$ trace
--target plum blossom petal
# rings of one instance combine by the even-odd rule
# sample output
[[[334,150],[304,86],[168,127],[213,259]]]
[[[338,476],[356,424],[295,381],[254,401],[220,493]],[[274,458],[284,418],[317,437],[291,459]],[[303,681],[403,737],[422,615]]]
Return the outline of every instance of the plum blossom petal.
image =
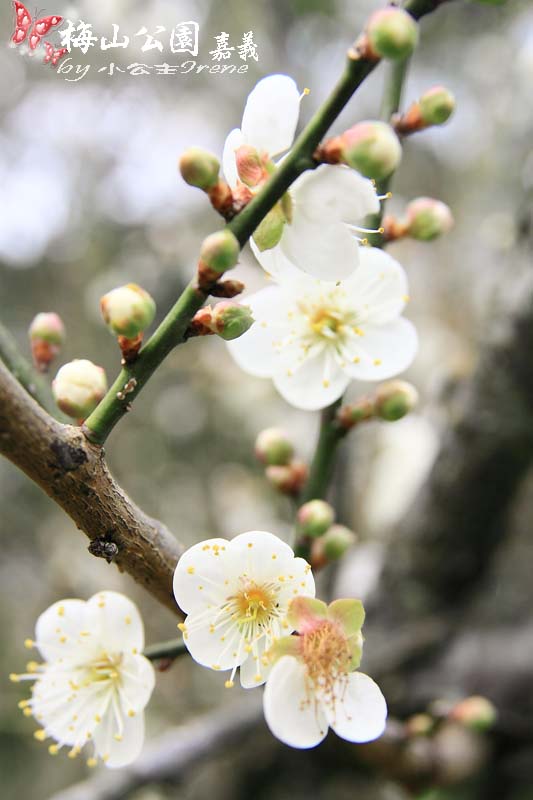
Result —
[[[235,152],[244,142],[244,138],[242,132],[239,128],[234,128],[228,135],[225,142],[223,152],[222,165],[225,178],[227,182],[232,189],[236,188],[238,181],[238,175]]]
[[[110,591],[102,591],[92,597],[86,604],[88,624],[91,629],[97,629],[99,641],[105,649],[113,649],[118,647],[122,652],[141,652],[144,647],[144,626],[136,605],[128,598],[122,594]]]
[[[339,221],[355,224],[368,215],[377,213],[380,207],[375,188],[371,181],[350,168],[340,165],[321,165],[315,170],[304,173],[295,181],[291,188],[291,197],[295,210],[306,216],[308,220],[320,225],[327,220]]]
[[[115,728],[113,722],[112,714],[107,714],[101,725],[96,727],[93,738],[96,751],[108,768],[119,768],[131,763],[140,755],[143,746],[145,727],[143,714],[127,717],[124,721],[120,738],[116,738]]]
[[[40,615],[36,623],[36,643],[42,657],[47,661],[53,661],[59,657],[69,656],[76,659],[80,656],[80,648],[91,647],[90,637],[80,635],[86,630],[86,602],[76,599],[68,599],[55,603]]]
[[[245,143],[251,145],[259,151],[274,156],[287,150],[292,144],[299,116],[300,98],[300,93],[293,79],[285,75],[275,74],[264,78],[259,81],[248,97],[243,116],[242,125],[242,132]]]
[[[364,381],[376,381],[388,379],[406,370],[412,362],[418,349],[418,339],[415,327],[411,322],[402,318],[383,326],[369,326],[363,329],[365,333],[361,337],[352,341],[346,348],[351,358],[347,360],[344,367],[346,374],[352,378]]]
[[[382,693],[376,683],[368,676],[359,672],[352,672],[340,682],[335,691],[336,702],[333,706],[325,705],[324,709],[330,727],[342,738],[348,741],[361,743],[376,739],[384,732],[387,714],[387,705]]]
[[[278,246],[286,257],[297,268],[320,280],[329,281],[344,280],[352,275],[359,262],[360,247],[346,225],[340,221],[326,219],[320,224],[312,220],[297,207],[295,207],[291,224],[285,225],[282,237]]]
[[[321,353],[314,357],[304,360],[302,364],[290,371],[276,372],[273,379],[275,387],[288,403],[298,408],[311,411],[319,409],[329,405],[342,396],[350,382],[350,378],[332,357],[327,354]]]
[[[263,700],[265,719],[270,730],[279,740],[292,747],[304,749],[315,747],[325,738],[328,728],[328,723],[322,708],[310,700],[306,687],[306,670],[304,665],[291,656],[283,656],[273,667],[267,682]]]

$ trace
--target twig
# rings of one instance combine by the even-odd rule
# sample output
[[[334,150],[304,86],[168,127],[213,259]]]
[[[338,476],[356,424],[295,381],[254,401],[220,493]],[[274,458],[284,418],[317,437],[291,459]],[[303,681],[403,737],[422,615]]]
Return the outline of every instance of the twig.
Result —
[[[143,652],[144,656],[150,660],[167,659],[173,659],[187,652],[188,652],[185,644],[182,638],[180,638],[146,646]]]

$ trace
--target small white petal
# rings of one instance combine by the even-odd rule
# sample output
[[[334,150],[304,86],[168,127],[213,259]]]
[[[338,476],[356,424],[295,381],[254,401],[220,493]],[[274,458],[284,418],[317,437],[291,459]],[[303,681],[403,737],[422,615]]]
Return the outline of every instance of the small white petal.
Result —
[[[359,672],[353,672],[347,676],[344,682],[339,683],[335,690],[337,699],[333,709],[326,704],[325,709],[329,724],[338,736],[351,742],[366,742],[378,738],[384,731],[387,714],[387,707],[385,699],[377,684],[368,676]]]
[[[364,322],[374,325],[382,325],[395,319],[401,314],[407,301],[408,293],[408,285],[406,273],[401,265],[387,253],[377,248],[365,247],[360,249],[360,262],[358,268],[351,278],[343,284],[345,291],[353,296],[354,302],[360,308]]]
[[[99,756],[104,759],[107,767],[114,768],[122,767],[133,762],[141,753],[144,741],[144,714],[140,713],[124,719],[121,741],[114,738],[117,731],[116,722],[112,714],[108,713],[102,721],[95,729],[93,736],[94,743]]]
[[[155,672],[152,663],[142,655],[124,655],[118,669],[121,680],[120,698],[122,707],[126,715],[130,711],[139,712],[143,710],[149,701],[155,685]]]
[[[375,188],[371,181],[365,178],[355,171],[345,166],[321,165],[316,170],[305,173],[296,180],[291,189],[291,195],[296,206],[302,210],[309,220],[320,225],[327,219],[353,223],[360,222],[367,214],[377,213],[380,207]]]
[[[176,601],[181,610],[189,614],[193,612],[202,610],[209,604],[215,605],[224,600],[226,593],[223,582],[227,579],[228,565],[227,557],[229,541],[219,538],[215,538],[200,542],[186,550],[179,560],[175,570],[173,581],[173,589]]]
[[[244,142],[244,138],[240,129],[234,128],[228,135],[225,142],[223,152],[222,164],[224,176],[227,182],[231,188],[236,188],[238,181],[238,174],[237,170],[235,152]]]
[[[279,361],[276,343],[285,338],[290,330],[290,324],[286,317],[282,320],[282,314],[285,307],[285,299],[278,286],[270,286],[243,300],[251,309],[255,321],[251,328],[243,335],[238,338],[227,343],[229,351],[239,366],[246,372],[257,377],[271,377]]]
[[[267,682],[263,698],[263,705],[266,722],[273,735],[289,746],[304,749],[316,746],[325,738],[328,728],[328,723],[321,707],[315,702],[313,697],[308,697],[306,691],[306,670],[303,664],[289,656],[283,656],[273,667]]]
[[[357,338],[350,346],[352,360],[347,359],[343,368],[347,375],[363,381],[379,381],[398,375],[409,367],[415,358],[418,348],[418,339],[415,327],[407,319],[401,318],[382,326],[363,326],[364,336]],[[356,357],[361,360],[355,362]]]
[[[186,633],[184,641],[193,659],[198,663],[209,668],[224,671],[240,665],[247,656],[239,628],[228,614],[221,615],[218,609],[214,608],[211,614],[207,616],[201,613],[193,613],[186,618]]]
[[[264,684],[268,677],[272,666],[263,664],[262,659],[266,650],[271,644],[270,640],[261,639],[257,644],[257,650],[256,654],[250,654],[240,667],[240,683],[243,688],[254,688]]]
[[[265,558],[267,562],[273,554],[280,558],[294,558],[294,553],[290,546],[278,537],[269,532],[261,531],[249,531],[237,536],[232,539],[230,544],[232,553],[245,553],[250,559],[251,570],[260,572],[265,564]]]
[[[281,246],[277,246],[268,250],[260,251],[252,237],[250,240],[250,247],[254,255],[263,269],[270,275],[276,279],[283,280],[291,276],[296,278],[303,274],[284,253]]]
[[[299,269],[323,281],[335,281],[347,279],[352,275],[358,265],[360,248],[356,240],[344,223],[337,220],[325,219],[320,224],[303,214],[299,207],[294,207],[292,223],[285,225],[282,238],[279,245],[288,259]]]
[[[289,149],[293,141],[299,114],[300,94],[294,80],[285,75],[275,74],[260,80],[248,97],[242,120],[242,132],[246,143],[273,156]]]
[[[350,381],[350,377],[324,352],[316,356],[307,358],[301,366],[297,366],[293,371],[277,372],[274,377],[274,385],[289,404],[304,410],[316,410],[326,407],[342,396]]]
[[[136,605],[127,597],[120,593],[109,591],[101,591],[87,601],[87,617],[89,630],[98,632],[99,643],[103,649],[112,652],[130,652],[134,650],[141,652],[144,647],[144,628],[141,616]]]
[[[40,652],[44,660],[52,662],[59,658],[73,658],[77,661],[83,660],[85,656],[81,651],[86,649],[91,650],[95,631],[88,631],[93,636],[80,636],[80,633],[88,630],[87,611],[87,605],[85,601],[74,599],[68,599],[55,603],[40,615],[36,623],[36,641]]]

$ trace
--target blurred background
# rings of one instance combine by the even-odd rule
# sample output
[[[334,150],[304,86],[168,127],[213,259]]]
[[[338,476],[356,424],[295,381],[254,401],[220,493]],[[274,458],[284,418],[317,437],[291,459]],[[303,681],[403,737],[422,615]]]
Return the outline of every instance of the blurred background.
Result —
[[[156,298],[160,319],[192,275],[200,241],[221,224],[203,195],[183,183],[175,167],[180,151],[193,144],[221,153],[227,131],[240,124],[245,99],[257,80],[271,72],[286,72],[311,93],[302,103],[302,125],[326,96],[341,70],[345,51],[379,1],[370,0],[272,0],[268,2],[159,0],[57,3],[44,11],[91,24],[95,35],[111,37],[113,22],[133,39],[127,49],[71,51],[73,71],[61,73],[7,46],[14,26],[11,5],[4,0],[0,12],[0,317],[28,355],[27,326],[37,311],[57,311],[69,334],[60,362],[84,357],[104,366],[111,381],[120,365],[116,344],[99,319],[98,297],[121,283],[136,281]],[[523,248],[533,188],[533,9],[530,0],[510,0],[502,7],[454,1],[423,21],[422,43],[415,54],[403,101],[408,104],[435,83],[445,84],[457,96],[457,112],[448,125],[408,140],[389,209],[400,213],[408,200],[425,194],[449,203],[457,223],[451,234],[431,245],[406,241],[390,248],[409,272],[411,302],[408,313],[419,329],[422,349],[408,377],[421,392],[420,411],[395,425],[370,425],[347,439],[334,492],[342,522],[357,530],[360,543],[338,574],[327,576],[331,593],[366,597],[374,588],[388,540],[430,470],[451,412],[445,398],[474,370],[482,346],[532,261]],[[268,487],[252,456],[254,437],[265,427],[279,424],[289,430],[303,459],[311,455],[319,418],[285,405],[270,383],[242,374],[214,337],[189,343],[172,353],[105,447],[111,469],[120,484],[146,512],[164,521],[184,544],[261,528],[285,537],[291,525],[291,504]],[[155,783],[119,796],[140,800],[216,798],[359,798],[363,800],[533,798],[532,749],[513,748],[498,795],[476,783],[476,765],[487,766],[478,748],[466,768],[442,779],[447,788],[411,786],[385,769],[370,771],[352,749],[330,742],[318,757],[285,751],[261,727],[250,739],[191,770],[178,782]],[[0,461],[1,545],[0,664],[3,675],[21,669],[28,656],[23,646],[39,613],[60,597],[88,597],[101,588],[121,589],[137,600],[146,623],[148,643],[175,636],[175,619],[112,566],[87,554],[87,541],[57,507],[8,462]],[[0,698],[0,768],[3,798],[44,799],[86,776],[85,761],[51,757],[32,737],[33,726],[17,709],[21,686],[5,684]],[[526,617],[531,606],[531,506],[533,491],[529,481],[469,619],[505,628]],[[160,677],[147,717],[150,738],[224,702],[230,715],[242,692],[224,693],[220,677],[184,658]],[[216,36],[226,30],[234,47],[252,29],[260,58],[240,74],[132,75],[126,68],[133,62],[210,64]],[[172,55],[164,36],[165,52],[140,50],[139,29],[171,28],[188,19],[199,23],[199,56]],[[337,133],[359,120],[378,117],[384,68],[373,73],[335,125]],[[265,279],[247,251],[235,275],[253,290]],[[454,682],[453,666],[440,699],[453,700],[478,687]],[[450,744],[453,765],[469,747],[457,739]],[[84,77],[74,81],[76,65],[91,65]],[[525,647],[523,669],[532,670],[531,648]],[[356,398],[366,387],[354,385],[349,392]],[[127,71],[109,75],[110,62]]]

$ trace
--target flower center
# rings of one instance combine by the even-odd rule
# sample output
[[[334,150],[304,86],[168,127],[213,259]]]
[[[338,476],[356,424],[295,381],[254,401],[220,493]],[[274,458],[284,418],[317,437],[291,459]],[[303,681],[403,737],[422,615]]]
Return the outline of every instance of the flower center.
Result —
[[[122,655],[110,655],[104,652],[99,659],[91,663],[88,668],[87,684],[109,681],[113,683],[119,682],[120,674],[119,670],[122,659]]]
[[[333,700],[335,684],[348,674],[351,658],[350,649],[347,638],[338,624],[329,620],[322,620],[315,629],[301,636],[302,656],[307,668],[307,674],[311,689],[323,692],[325,701]]]
[[[343,319],[340,313],[326,307],[319,307],[309,318],[311,329],[317,334],[322,337],[329,339],[338,334],[343,324]]]
[[[259,624],[263,624],[267,622],[275,611],[276,605],[276,599],[274,590],[268,586],[260,585],[250,581],[245,583],[241,591],[234,595],[231,599],[234,603],[237,625],[242,626],[252,622]]]

